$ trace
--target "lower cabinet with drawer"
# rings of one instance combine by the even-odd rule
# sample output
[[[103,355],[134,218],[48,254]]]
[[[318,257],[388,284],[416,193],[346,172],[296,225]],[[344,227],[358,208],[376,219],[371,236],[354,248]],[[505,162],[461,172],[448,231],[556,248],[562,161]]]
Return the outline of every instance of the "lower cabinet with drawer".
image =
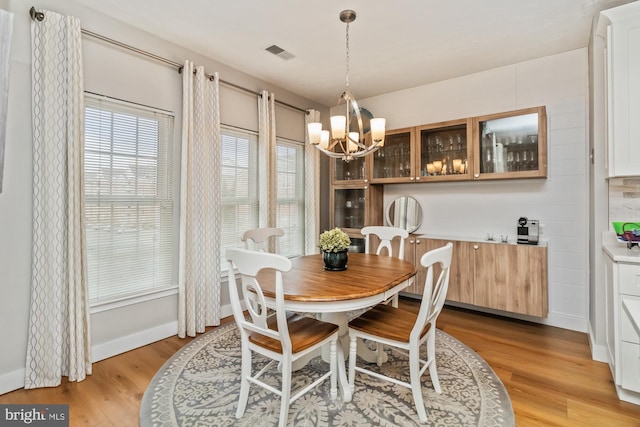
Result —
[[[444,246],[449,240],[454,244],[453,255],[447,299],[450,302],[455,302],[503,311],[540,317],[546,317],[548,313],[548,273],[547,246],[523,245],[433,238],[411,235],[405,245],[405,259],[415,263],[418,271],[413,286],[407,289],[406,293],[421,295],[423,290],[426,272],[419,264],[421,256],[429,250]],[[440,272],[436,268],[435,275]]]
[[[605,249],[605,279],[606,319],[605,334],[609,363],[619,399],[640,405],[640,337],[627,311],[623,306],[623,301],[640,301],[640,263],[624,262],[616,258],[616,251]]]

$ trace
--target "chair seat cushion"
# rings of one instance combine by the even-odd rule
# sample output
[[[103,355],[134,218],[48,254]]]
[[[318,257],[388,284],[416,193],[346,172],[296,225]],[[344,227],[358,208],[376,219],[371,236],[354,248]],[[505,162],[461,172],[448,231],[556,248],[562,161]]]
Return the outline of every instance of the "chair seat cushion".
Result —
[[[383,304],[379,304],[363,314],[359,317],[349,322],[349,328],[365,333],[400,342],[408,343],[410,338],[410,334],[417,320],[417,313],[410,312],[399,308],[395,308],[390,305]],[[428,323],[422,331],[421,337],[425,335],[429,330],[431,325]]]
[[[318,320],[295,313],[288,315],[287,322],[288,328],[292,346],[292,352],[294,354],[307,349],[315,344],[324,340],[338,330],[338,326],[334,324]],[[276,352],[282,353],[282,347],[280,341],[271,338],[258,333],[251,333],[249,339],[252,343]],[[268,318],[268,325],[270,329],[277,330],[277,319],[275,315]]]

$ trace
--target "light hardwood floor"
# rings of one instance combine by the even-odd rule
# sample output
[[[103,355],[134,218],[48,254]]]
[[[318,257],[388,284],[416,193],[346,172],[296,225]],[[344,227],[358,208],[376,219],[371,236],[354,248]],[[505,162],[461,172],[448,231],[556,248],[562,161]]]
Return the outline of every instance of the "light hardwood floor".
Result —
[[[592,361],[586,334],[464,310],[445,307],[438,321],[438,327],[461,341],[481,355],[495,371],[505,385],[512,400],[518,426],[640,426],[640,406],[617,400],[608,365]],[[64,380],[61,386],[49,389],[19,390],[0,396],[0,404],[69,403],[71,426],[138,426],[139,405],[144,392],[152,377],[167,359],[190,340],[172,337],[94,364],[92,376],[80,383],[70,383]],[[417,309],[417,301],[401,298],[401,305],[412,310]],[[227,317],[225,323],[233,320]]]

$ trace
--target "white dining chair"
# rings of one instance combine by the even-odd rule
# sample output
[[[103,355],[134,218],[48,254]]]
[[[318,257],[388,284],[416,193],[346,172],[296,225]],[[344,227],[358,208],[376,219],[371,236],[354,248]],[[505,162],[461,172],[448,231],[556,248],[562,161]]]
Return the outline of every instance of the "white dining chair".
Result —
[[[453,245],[450,241],[443,247],[429,251],[422,256],[420,262],[427,272],[421,303],[418,314],[381,303],[349,323],[350,349],[348,368],[349,383],[352,394],[355,393],[355,372],[361,372],[411,389],[418,416],[422,422],[428,421],[422,395],[421,377],[428,367],[434,390],[438,393],[442,392],[437,372],[435,344],[436,321],[444,304],[448,287],[453,249]],[[409,382],[361,367],[357,365],[357,342],[359,338],[382,344],[409,358]],[[426,341],[426,360],[420,359],[420,348]],[[434,264],[439,264],[441,268],[440,274],[434,282]]]
[[[276,253],[276,254],[280,253],[279,239],[284,235],[284,229],[273,227],[264,227],[262,228],[257,228],[248,230],[243,233],[241,239],[244,243],[245,249],[251,249],[251,242],[254,248],[259,251],[264,252]]]
[[[405,240],[409,235],[407,231],[401,228],[389,226],[368,226],[361,229],[361,234],[365,236],[365,253],[383,254],[386,250],[386,255],[396,257],[400,259],[404,259],[404,246]],[[371,236],[373,235],[377,236],[380,241],[376,249],[372,248]],[[398,252],[393,251],[392,241],[399,237]]]
[[[241,336],[242,362],[241,385],[236,418],[241,418],[246,410],[248,399],[250,384],[256,384],[280,396],[281,402],[279,417],[279,426],[285,426],[290,404],[330,377],[330,398],[335,399],[337,395],[337,349],[338,325],[293,313],[286,313],[284,309],[284,294],[282,273],[291,270],[291,261],[285,257],[280,255],[242,249],[227,249],[226,254],[230,272],[236,269],[239,276],[243,302],[249,315],[244,315],[235,275],[230,273],[228,281],[232,311]],[[308,384],[298,387],[292,396],[292,372],[294,362],[325,345],[329,343],[329,369],[317,379]],[[269,316],[263,290],[256,276],[263,269],[275,269],[275,316]],[[259,378],[266,372],[276,372],[281,369],[281,387],[278,389]],[[253,374],[252,355],[255,352],[272,359],[266,366]]]
[[[361,229],[361,234],[365,236],[365,253],[374,253],[378,255],[384,254],[404,260],[404,253],[405,239],[408,238],[408,232],[401,228],[389,226],[368,226]],[[398,307],[398,295],[396,294],[385,303],[391,302],[394,307]],[[373,244],[371,241],[373,235],[377,236],[379,243],[376,249],[372,248]],[[399,249],[394,253],[392,241],[398,237],[399,243],[396,247]]]

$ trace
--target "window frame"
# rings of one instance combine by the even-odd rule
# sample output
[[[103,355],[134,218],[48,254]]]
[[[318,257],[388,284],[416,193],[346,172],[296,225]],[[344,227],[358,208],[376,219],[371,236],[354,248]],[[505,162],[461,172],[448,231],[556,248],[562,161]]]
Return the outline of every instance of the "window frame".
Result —
[[[158,227],[157,232],[161,234],[164,264],[166,268],[164,272],[164,285],[141,286],[130,292],[115,293],[111,296],[95,296],[88,301],[92,312],[98,312],[117,307],[128,305],[177,293],[177,264],[174,259],[177,252],[177,237],[174,229],[177,222],[178,211],[175,198],[173,181],[176,173],[174,157],[175,141],[175,113],[135,103],[92,93],[85,92],[84,118],[85,122],[84,160],[85,188],[84,200],[85,216],[85,231],[87,239],[88,277],[89,294],[102,291],[97,291],[92,288],[92,267],[96,269],[96,259],[101,259],[102,255],[92,260],[90,245],[97,243],[92,235],[91,224],[101,224],[91,222],[91,210],[100,211],[98,205],[121,206],[155,209],[161,213],[152,216],[151,223]],[[144,168],[137,162],[144,158],[148,167],[151,163],[155,176],[155,182],[151,185],[153,193],[127,195],[121,194],[102,194],[100,189],[90,188],[96,184],[89,178],[91,174],[98,175],[102,173],[96,170],[87,170],[92,166],[100,165],[102,160],[88,160],[86,155],[103,156],[114,158],[123,155],[114,148],[113,126],[103,141],[90,146],[89,138],[96,138],[95,134],[91,136],[87,132],[89,124],[87,118],[89,108],[110,115],[118,114],[135,117],[135,147],[134,154],[129,153],[125,156],[136,164],[134,179],[137,185],[145,176]],[[144,155],[138,151],[146,142],[139,140],[148,134],[140,134],[138,126],[141,121],[158,122],[158,135],[155,157],[148,153]],[[155,240],[151,245],[154,249],[151,256],[155,260],[157,244]],[[100,117],[94,125],[100,130]],[[108,176],[113,179],[113,169],[109,169]],[[111,146],[110,150],[101,148],[103,144]],[[141,235],[139,223],[137,229],[137,235]],[[110,219],[109,224],[114,225],[114,220]],[[99,140],[104,137],[100,133]],[[134,222],[125,224],[132,226]],[[110,244],[102,247],[110,248]],[[112,291],[117,287],[111,286]]]

